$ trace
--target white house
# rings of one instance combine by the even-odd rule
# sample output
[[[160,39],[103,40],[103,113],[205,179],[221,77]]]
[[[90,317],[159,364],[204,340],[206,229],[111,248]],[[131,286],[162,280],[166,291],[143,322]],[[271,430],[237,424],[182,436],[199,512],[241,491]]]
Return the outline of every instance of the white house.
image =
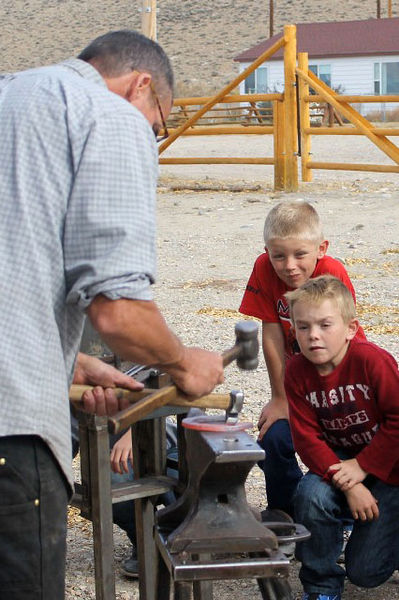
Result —
[[[297,24],[297,52],[307,52],[309,56],[309,68],[322,80],[331,87],[346,95],[366,95],[399,94],[399,18],[388,18],[357,21],[307,23]],[[283,89],[284,79],[283,52],[281,49],[246,79],[240,86],[240,93],[261,93],[279,91]],[[283,35],[280,33],[243,52],[233,59],[240,64],[240,73]],[[399,103],[375,104],[364,104],[355,106],[364,114],[376,110],[389,111],[399,109]]]

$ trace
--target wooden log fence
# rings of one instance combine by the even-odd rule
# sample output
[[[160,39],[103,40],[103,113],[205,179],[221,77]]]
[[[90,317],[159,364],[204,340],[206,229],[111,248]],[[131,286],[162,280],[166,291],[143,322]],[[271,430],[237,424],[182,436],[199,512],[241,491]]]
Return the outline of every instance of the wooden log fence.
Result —
[[[170,135],[159,147],[160,155],[181,135],[273,135],[273,157],[160,157],[160,164],[249,164],[270,165],[274,167],[274,186],[276,190],[294,191],[298,190],[298,155],[301,155],[301,177],[304,182],[312,181],[312,169],[388,172],[399,172],[399,148],[388,137],[399,135],[399,128],[374,126],[350,105],[356,103],[399,102],[399,95],[364,96],[339,94],[330,88],[308,69],[308,53],[299,53],[297,65],[296,28],[293,24],[284,27],[284,35],[222,90],[212,97],[180,98],[175,100],[173,110],[168,120]],[[361,164],[316,161],[311,158],[311,135],[364,135],[391,159],[396,164],[390,165]],[[281,47],[284,51],[284,93],[233,95],[231,92],[257,68],[277,52]],[[325,117],[320,126],[315,126],[315,120],[325,115],[320,104],[328,107],[329,127],[324,126]],[[336,119],[341,126],[332,126]],[[350,124],[343,124],[344,119]]]
[[[376,128],[364,117],[352,107],[350,103],[377,102],[399,102],[399,96],[389,95],[377,96],[341,95],[331,89],[308,69],[308,53],[299,53],[296,71],[299,80],[300,102],[302,154],[301,158],[302,170],[302,180],[311,182],[313,169],[342,170],[383,172],[399,172],[399,148],[386,136],[399,135],[399,129],[389,128]],[[346,163],[315,161],[310,159],[311,153],[311,135],[365,135],[396,164],[392,165],[381,165],[361,163]],[[352,127],[322,128],[311,127],[309,120],[309,104],[316,101],[323,101],[329,104],[344,118],[348,120]],[[309,94],[309,88],[313,89],[317,94]]]

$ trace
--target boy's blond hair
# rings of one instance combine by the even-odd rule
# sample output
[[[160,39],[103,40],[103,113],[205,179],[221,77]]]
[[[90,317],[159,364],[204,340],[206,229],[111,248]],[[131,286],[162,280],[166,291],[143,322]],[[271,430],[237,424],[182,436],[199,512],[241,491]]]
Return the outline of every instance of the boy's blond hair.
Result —
[[[330,275],[323,275],[316,278],[310,279],[298,288],[285,294],[289,304],[289,308],[291,319],[294,325],[293,309],[296,302],[302,302],[319,305],[325,300],[333,300],[336,304],[345,323],[349,323],[352,319],[356,318],[356,310],[354,300],[350,291],[343,282],[339,279]]]
[[[320,219],[316,210],[307,202],[302,201],[300,202],[283,202],[278,204],[270,211],[266,217],[264,228],[264,239],[266,247],[270,239],[277,238],[295,238],[313,241],[320,243],[324,240]]]

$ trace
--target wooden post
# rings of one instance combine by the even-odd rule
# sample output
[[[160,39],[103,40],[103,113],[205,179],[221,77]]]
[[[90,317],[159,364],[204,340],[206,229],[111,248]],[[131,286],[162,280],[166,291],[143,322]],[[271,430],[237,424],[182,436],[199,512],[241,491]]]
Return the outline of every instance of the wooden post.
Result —
[[[285,146],[284,123],[284,106],[282,101],[273,101],[273,123],[274,145],[274,190],[278,191],[286,189],[286,155]]]
[[[269,0],[269,36],[270,38],[273,36],[274,32],[274,0]]]
[[[392,18],[392,0],[388,0],[388,18]]]
[[[377,19],[381,18],[381,0],[377,0]]]
[[[297,121],[296,98],[296,29],[295,25],[286,25],[284,28],[284,39],[285,43],[284,52],[284,73],[285,79],[284,100],[284,104],[286,152],[286,185],[285,190],[293,192],[298,190],[297,146]]]
[[[309,84],[300,77],[298,77],[299,93],[300,121],[301,149],[301,164],[302,180],[306,182],[312,181],[312,172],[308,167],[308,163],[310,159],[311,151],[311,135],[306,132],[310,126],[310,109],[309,102],[304,100],[304,96],[309,96]],[[298,64],[299,68],[308,73],[308,53],[298,53]]]
[[[155,41],[157,37],[156,24],[156,0],[141,0],[142,22],[142,33],[146,36]]]

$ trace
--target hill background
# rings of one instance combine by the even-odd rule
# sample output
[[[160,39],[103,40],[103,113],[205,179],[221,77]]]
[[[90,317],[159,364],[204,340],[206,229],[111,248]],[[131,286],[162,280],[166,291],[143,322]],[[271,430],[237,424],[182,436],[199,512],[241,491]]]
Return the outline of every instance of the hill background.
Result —
[[[238,73],[238,65],[232,61],[235,55],[269,37],[269,0],[158,0],[158,13],[157,18],[158,40],[168,53],[174,65],[178,95],[199,95],[216,90],[230,81]],[[0,0],[0,71],[12,71],[60,61],[79,52],[92,39],[110,30],[125,28],[141,29],[140,0]],[[376,0],[347,0],[343,3],[314,0],[274,0],[274,34],[282,31],[284,25],[291,23],[368,19],[376,17]],[[381,16],[386,18],[388,0],[381,0]],[[393,1],[392,16],[399,16],[399,2]]]

